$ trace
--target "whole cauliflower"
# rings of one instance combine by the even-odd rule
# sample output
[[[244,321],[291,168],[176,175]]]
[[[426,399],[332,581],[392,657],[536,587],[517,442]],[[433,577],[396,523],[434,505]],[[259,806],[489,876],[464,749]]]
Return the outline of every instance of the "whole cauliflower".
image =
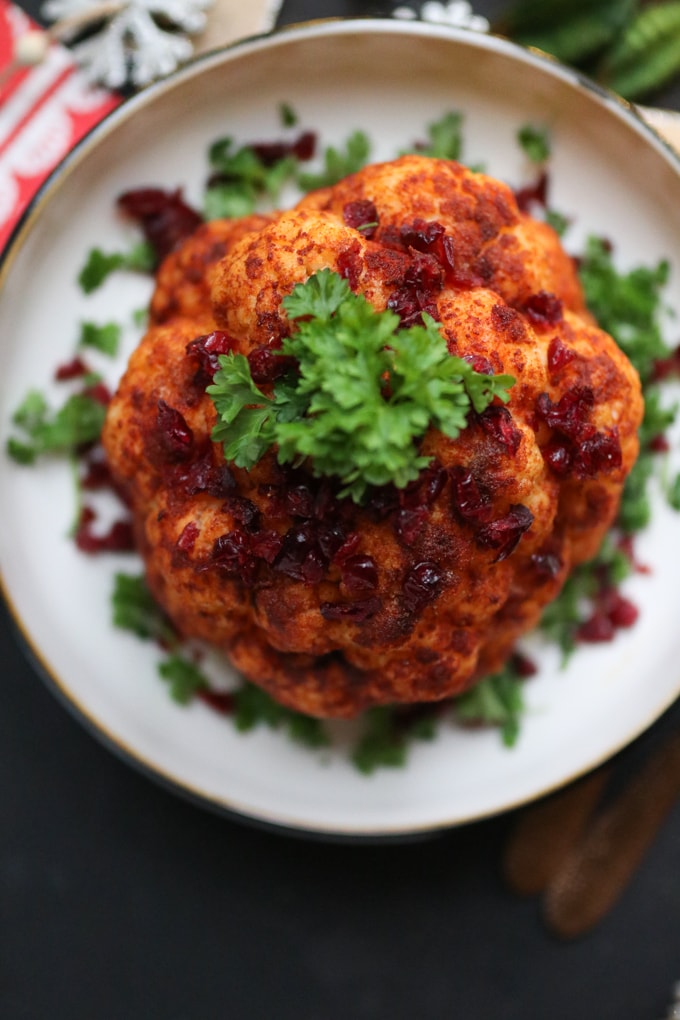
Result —
[[[150,328],[132,357],[108,412],[103,441],[116,483],[130,504],[150,589],[183,636],[203,639],[224,650],[239,671],[285,705],[312,715],[347,717],[378,704],[432,701],[457,695],[504,663],[519,636],[533,627],[574,566],[594,556],[615,517],[625,479],[637,455],[643,406],[638,376],[611,337],[599,329],[586,310],[574,265],[550,227],[520,212],[511,190],[500,182],[447,160],[407,156],[362,170],[279,214],[206,224],[163,262],[158,274]],[[275,377],[281,340],[294,329],[281,304],[294,287],[321,269],[335,270],[379,311],[390,307],[406,326],[427,313],[439,323],[450,353],[465,358],[480,372],[513,375],[509,404],[492,403],[454,440],[431,428],[420,444],[431,465],[407,488],[377,487],[361,505],[337,496],[335,480],[315,477],[308,463],[282,467],[272,449],[249,472],[225,461],[221,445],[210,440],[217,412],[205,390],[218,366],[218,355],[230,350],[247,355],[254,379],[265,391]]]

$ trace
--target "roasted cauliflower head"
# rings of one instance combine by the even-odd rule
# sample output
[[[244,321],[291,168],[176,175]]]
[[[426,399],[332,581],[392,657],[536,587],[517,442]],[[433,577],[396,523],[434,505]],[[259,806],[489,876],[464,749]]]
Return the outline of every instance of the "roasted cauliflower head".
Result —
[[[371,705],[432,701],[458,694],[504,663],[520,635],[533,627],[574,566],[594,556],[615,517],[623,484],[638,452],[637,431],[643,411],[639,379],[622,352],[586,311],[574,265],[551,228],[522,214],[509,187],[450,161],[408,156],[363,170],[275,215],[207,224],[167,258],[159,270],[149,330],[135,352],[108,411],[103,441],[115,481],[130,506],[150,588],[182,636],[204,640],[224,650],[239,671],[285,705],[312,715],[350,717]],[[406,327],[426,313],[438,322],[449,352],[469,361],[477,371],[514,376],[508,404],[495,401],[481,413],[469,412],[467,427],[455,440],[430,427],[419,444],[430,465],[404,489],[389,485],[373,488],[360,505],[339,495],[337,479],[316,477],[312,464],[281,465],[273,448],[248,471],[225,461],[222,445],[210,439],[217,412],[206,391],[223,352],[246,354],[254,380],[267,392],[275,375],[282,339],[296,330],[281,304],[286,295],[320,269],[333,269],[378,310],[392,308]]]

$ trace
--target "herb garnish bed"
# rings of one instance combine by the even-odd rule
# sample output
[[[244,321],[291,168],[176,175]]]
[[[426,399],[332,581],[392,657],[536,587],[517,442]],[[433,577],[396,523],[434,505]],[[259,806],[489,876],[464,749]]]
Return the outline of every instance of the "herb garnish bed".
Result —
[[[630,538],[650,520],[647,483],[664,456],[664,433],[675,417],[675,409],[665,407],[660,396],[664,378],[676,373],[678,357],[661,339],[662,292],[668,273],[666,264],[619,275],[607,240],[592,238],[581,260],[581,273],[589,303],[603,327],[613,334],[641,373],[645,387],[647,412],[643,428],[641,457],[628,483],[617,528],[595,562],[577,571],[544,618],[543,631],[569,655],[580,641],[610,640],[617,628],[634,623],[635,610],[618,591],[618,584],[636,567]],[[107,395],[99,379],[88,371],[85,359],[88,347],[110,356],[116,349],[116,323],[84,325],[75,360],[61,369],[61,379],[77,388],[58,411],[52,412],[38,393],[30,394],[15,414],[17,434],[8,444],[11,455],[28,464],[46,453],[66,453],[86,465],[79,497],[98,484],[96,455],[91,451],[100,431]],[[324,746],[324,725],[280,707],[250,683],[227,695],[213,691],[192,651],[178,647],[167,623],[147,599],[142,578],[118,574],[114,596],[114,622],[160,643],[168,651],[159,668],[174,698],[183,703],[196,695],[231,714],[238,729],[248,730],[259,723],[286,728],[294,738],[312,746]],[[381,765],[403,764],[410,739],[433,737],[447,709],[463,724],[491,723],[499,726],[507,745],[517,738],[522,710],[522,688],[532,664],[517,655],[500,675],[491,677],[449,706],[373,710],[366,715],[366,733],[353,753],[356,766],[366,773]],[[317,187],[336,180],[368,160],[370,145],[360,131],[351,137],[344,151],[326,150],[322,175],[302,177],[300,168],[303,133],[274,155],[252,147],[236,149],[230,139],[215,144],[210,151],[212,170],[205,205],[211,216],[245,214],[265,197],[275,204],[283,182],[293,177],[302,185]],[[91,293],[110,272],[146,270],[155,263],[153,249],[143,243],[127,255],[92,252],[80,277],[83,290]],[[417,151],[450,158],[461,158],[461,115],[452,113],[430,127],[428,144]],[[76,542],[87,552],[127,548],[129,537],[121,521],[104,537],[95,538],[87,507],[81,507],[75,529]],[[541,132],[523,131],[544,172],[549,153],[535,144]],[[680,486],[675,478],[665,484],[671,504],[680,503]],[[554,223],[560,218],[548,209]]]

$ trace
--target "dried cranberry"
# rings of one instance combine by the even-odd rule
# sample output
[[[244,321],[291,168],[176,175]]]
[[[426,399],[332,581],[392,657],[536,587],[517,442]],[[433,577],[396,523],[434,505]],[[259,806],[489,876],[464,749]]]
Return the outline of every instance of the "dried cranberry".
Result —
[[[631,567],[636,573],[647,574],[651,574],[651,568],[646,564],[640,562],[637,556],[635,548],[635,538],[631,533],[620,536],[617,542],[617,547],[626,557]]]
[[[555,474],[562,477],[569,475],[572,471],[573,463],[573,446],[569,441],[557,440],[553,440],[543,449],[543,454],[545,461]]]
[[[391,485],[386,485],[377,488],[372,492],[366,504],[366,508],[373,519],[378,520],[383,520],[399,507],[399,494],[395,487]]]
[[[445,227],[437,221],[427,221],[421,218],[416,218],[410,223],[404,224],[400,230],[400,238],[402,245],[424,253],[438,254],[440,250],[440,243],[445,233]]]
[[[101,458],[97,459],[90,457],[85,462],[85,471],[80,480],[80,488],[90,491],[113,488],[113,481],[109,465],[106,460]]]
[[[525,313],[534,326],[540,329],[556,325],[563,317],[563,308],[561,300],[553,294],[545,291],[540,291],[528,298],[524,306]]]
[[[525,679],[535,675],[539,671],[535,662],[525,654],[520,652],[514,652],[511,657],[510,663],[515,672],[520,678]]]
[[[670,449],[670,444],[666,436],[662,434],[658,434],[651,439],[648,444],[648,448],[650,452],[659,453],[667,453]]]
[[[334,561],[339,563],[343,562],[351,555],[347,550],[347,540],[345,530],[340,523],[322,522],[316,526],[316,538],[319,549],[326,562]],[[344,555],[340,554],[345,550]]]
[[[363,236],[369,239],[373,237],[376,231],[378,224],[378,215],[376,207],[374,203],[367,199],[362,200],[357,200],[346,203],[343,208],[343,219],[346,225],[352,228],[360,230]]]
[[[196,689],[196,696],[213,710],[221,714],[229,714],[233,712],[235,703],[233,694],[225,691],[215,691],[205,687]]]
[[[630,600],[623,596],[618,592],[614,592],[607,607],[607,612],[610,620],[617,629],[626,629],[632,626],[636,623],[639,616],[639,610]]]
[[[429,517],[429,509],[425,506],[421,506],[413,509],[400,509],[395,516],[394,521],[394,526],[395,532],[399,540],[406,546],[412,546],[423,532],[423,529]]]
[[[87,387],[83,391],[83,395],[88,397],[106,407],[111,402],[111,393],[107,386],[104,383],[100,382]]]
[[[533,522],[533,515],[528,508],[520,504],[511,506],[507,514],[503,517],[482,526],[476,533],[476,540],[479,545],[497,551],[493,562],[499,562],[505,559],[514,551],[522,536],[531,526]]]
[[[490,361],[481,355],[475,354],[465,354],[462,359],[472,366],[475,372],[491,376],[495,375],[494,369]]]
[[[336,550],[332,557],[334,563],[341,565],[349,558],[356,553],[361,540],[361,537],[358,532],[352,532],[345,538],[340,546]]]
[[[413,611],[419,611],[437,598],[440,592],[443,576],[442,571],[438,564],[431,561],[422,561],[414,566],[405,577],[402,588],[408,607]]]
[[[257,530],[259,524],[260,512],[257,506],[250,500],[244,497],[237,495],[230,495],[223,505],[223,510],[231,515],[236,522],[242,526],[246,531],[251,532]]]
[[[376,563],[371,556],[363,554],[356,554],[344,559],[341,569],[341,577],[343,586],[349,595],[362,595],[373,592],[378,586],[378,573]]]
[[[119,520],[114,522],[106,533],[99,535],[95,534],[93,527],[96,517],[95,511],[88,507],[82,508],[75,534],[75,542],[78,549],[86,554],[95,554],[109,552],[128,552],[133,550],[135,546],[132,525],[130,521]]]
[[[256,580],[257,572],[257,562],[251,551],[250,535],[236,528],[230,532],[218,537],[214,543],[211,558],[211,566],[216,567],[231,576],[239,579],[247,586],[252,586]]]
[[[554,579],[559,575],[562,569],[563,565],[561,558],[555,554],[551,553],[533,553],[530,562],[537,574],[549,579]]]
[[[407,270],[402,284],[388,299],[388,307],[399,315],[403,328],[422,322],[422,313],[425,312],[438,321],[438,312],[436,302],[436,296],[443,286],[444,280],[443,267],[437,258],[431,254],[415,251],[411,264]]]
[[[338,253],[336,263],[337,273],[347,281],[352,291],[357,292],[361,276],[363,269],[363,263],[360,242],[356,241]]]
[[[519,209],[524,212],[530,212],[534,205],[546,206],[549,181],[547,171],[542,171],[536,181],[532,184],[516,190],[514,193]]]
[[[622,454],[617,432],[598,432],[593,436],[585,440],[578,446],[573,462],[573,470],[577,477],[582,478],[593,477],[601,473],[606,473],[620,468],[622,463]]]
[[[69,362],[59,365],[55,371],[54,377],[56,381],[68,381],[89,374],[90,369],[80,356],[76,356]]]
[[[483,523],[489,520],[492,510],[492,504],[489,494],[483,489],[470,471],[458,465],[450,470],[450,474],[452,485],[452,500],[454,511],[464,521],[468,523]]]
[[[160,399],[157,406],[156,423],[156,435],[160,448],[168,459],[179,460],[187,459],[191,455],[193,447],[193,433],[183,416],[178,410],[172,407],[164,400]]]
[[[295,157],[301,161],[307,161],[313,158],[316,152],[317,138],[316,132],[310,131],[303,131],[291,145],[291,152]]]
[[[306,130],[291,142],[282,141],[268,142],[256,142],[251,144],[250,148],[264,165],[269,167],[291,155],[302,161],[311,159],[315,153],[316,145],[316,133]]]
[[[216,330],[210,333],[198,336],[186,345],[186,351],[187,355],[196,357],[205,376],[211,379],[219,369],[219,356],[227,354],[234,349],[236,342],[227,332]]]
[[[295,358],[281,354],[271,347],[261,346],[249,352],[247,358],[253,380],[257,385],[272,383],[298,365]]]
[[[670,377],[680,375],[680,346],[677,346],[667,357],[656,360],[653,365],[652,376],[652,381],[661,381]]]
[[[198,525],[193,521],[187,523],[183,529],[175,544],[175,550],[180,554],[186,556],[190,555],[194,548],[196,540],[200,532]]]
[[[284,536],[280,552],[273,564],[273,568],[278,572],[297,580],[310,584],[318,583],[324,576],[328,562],[319,546],[316,529],[311,523],[307,523],[289,529]]]
[[[571,388],[555,405],[547,393],[540,394],[536,402],[536,414],[552,429],[577,442],[581,442],[595,434],[596,430],[590,419],[590,415],[595,403],[593,391],[588,387],[578,387]]]
[[[434,461],[422,471],[418,477],[400,492],[400,505],[406,508],[431,507],[439,496],[447,481],[447,472],[438,462]]]
[[[356,623],[360,623],[373,616],[380,611],[382,604],[378,597],[372,597],[349,603],[339,603],[321,602],[319,608],[322,616],[329,621],[345,620]]]
[[[576,640],[581,642],[590,643],[597,643],[610,642],[615,636],[616,628],[605,612],[598,609],[589,619],[585,621],[577,628],[576,635]]]
[[[547,355],[547,360],[548,370],[551,381],[554,381],[560,374],[564,368],[576,358],[576,353],[573,348],[568,347],[559,337],[553,337],[549,345]]]
[[[486,434],[492,437],[514,455],[520,446],[522,435],[519,429],[515,426],[511,413],[504,405],[489,405],[478,417],[479,423]]]
[[[276,531],[264,529],[258,531],[250,536],[250,548],[253,555],[270,565],[272,564],[281,550],[283,541],[280,535]]]
[[[308,485],[304,484],[297,484],[287,489],[285,493],[285,509],[288,514],[295,517],[306,518],[312,517],[314,509],[315,495]]]
[[[188,464],[180,463],[176,471],[174,479],[175,483],[189,495],[195,495],[205,492],[214,497],[223,499],[234,492],[236,484],[233,474],[226,464],[214,462],[212,446],[209,444],[201,453]]]
[[[122,193],[118,199],[118,205],[122,212],[139,223],[147,241],[151,246],[159,262],[181,242],[194,233],[203,221],[199,213],[183,201],[181,189],[167,191],[157,188],[141,188]]]

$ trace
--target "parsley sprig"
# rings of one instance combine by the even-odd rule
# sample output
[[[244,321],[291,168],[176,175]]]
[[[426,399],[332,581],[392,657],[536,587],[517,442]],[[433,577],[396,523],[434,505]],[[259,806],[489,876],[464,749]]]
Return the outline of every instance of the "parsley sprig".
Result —
[[[358,130],[351,133],[343,145],[339,147],[329,146],[324,150],[324,164],[323,169],[317,172],[300,172],[297,177],[297,182],[302,191],[310,191],[319,188],[332,186],[343,178],[361,169],[368,161],[370,154],[370,141],[365,132]]]
[[[53,411],[42,392],[31,390],[14,413],[12,421],[18,433],[7,440],[7,451],[14,460],[23,464],[33,464],[38,457],[44,454],[73,454],[79,446],[97,441],[101,433],[106,412],[105,406],[94,397],[85,392],[71,394],[59,409]]]
[[[248,470],[275,444],[281,464],[309,458],[315,475],[337,477],[344,483],[340,494],[361,502],[370,486],[407,486],[428,464],[430,459],[420,453],[417,442],[431,426],[454,440],[466,426],[470,407],[480,413],[496,396],[505,402],[514,379],[507,375],[490,376],[476,372],[465,360],[450,355],[436,321],[423,314],[423,325],[399,330],[399,316],[388,310],[377,312],[362,296],[354,294],[345,280],[329,270],[322,270],[297,287],[282,301],[289,318],[296,322],[296,332],[284,340],[281,353],[296,358],[298,369],[275,384],[270,398],[254,385],[246,357],[231,353],[220,358],[220,367],[208,389],[220,418],[213,431],[213,439],[224,444],[225,458]]]

